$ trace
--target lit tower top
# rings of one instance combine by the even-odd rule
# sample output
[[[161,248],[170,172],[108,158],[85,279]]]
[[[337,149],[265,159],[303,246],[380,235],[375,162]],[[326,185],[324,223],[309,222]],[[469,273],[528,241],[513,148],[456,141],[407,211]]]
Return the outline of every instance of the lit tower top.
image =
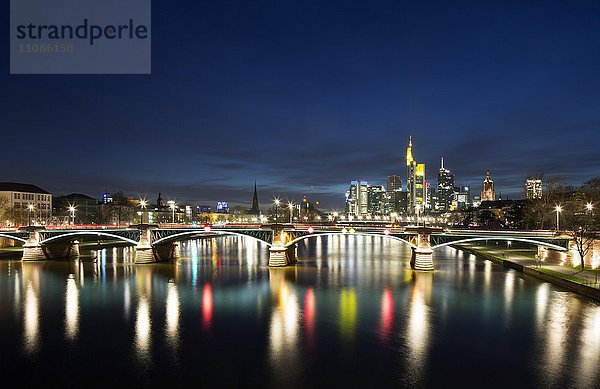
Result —
[[[407,166],[410,166],[413,162],[414,160],[412,156],[412,136],[409,136],[409,146],[407,147],[406,154],[406,162]]]
[[[486,176],[483,182],[481,194],[481,201],[494,201],[495,199],[495,194],[494,183],[490,176],[490,172],[489,169],[486,173]]]

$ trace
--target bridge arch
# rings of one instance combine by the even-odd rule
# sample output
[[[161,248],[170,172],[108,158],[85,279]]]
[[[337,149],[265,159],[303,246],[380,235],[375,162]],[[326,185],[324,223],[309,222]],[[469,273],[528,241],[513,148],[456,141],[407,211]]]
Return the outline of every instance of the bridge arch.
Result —
[[[288,247],[306,239],[318,237],[323,236],[340,236],[338,235],[347,236],[369,236],[389,238],[407,244],[412,248],[416,248],[417,246],[407,240],[401,238],[393,235],[392,234],[388,235],[380,233],[362,232],[358,231],[350,233],[344,233],[340,231],[338,232],[333,232],[321,233],[317,232],[298,237],[285,244],[284,247]]]
[[[27,239],[15,236],[10,235],[8,234],[4,234],[0,233],[0,237],[1,237],[13,240],[18,241],[25,243],[27,242]]]
[[[125,237],[110,233],[98,231],[76,231],[50,237],[41,241],[40,240],[40,244],[46,244],[53,241],[61,240],[65,238],[69,238],[77,236],[104,236],[127,242],[133,245],[137,245],[139,242],[135,240]]]
[[[208,235],[235,236],[250,238],[256,241],[267,245],[268,246],[272,246],[272,243],[266,241],[255,237],[251,235],[241,233],[232,231],[218,230],[205,231],[199,230],[193,231],[187,231],[178,233],[160,238],[152,242],[152,245],[156,245],[164,242],[181,240],[181,238],[197,236]]]
[[[542,246],[550,248],[559,251],[567,251],[569,250],[561,246],[550,243],[527,238],[507,237],[476,237],[447,242],[433,246],[431,246],[431,249],[434,249],[455,244],[465,243],[477,241],[492,240],[512,241],[516,241],[528,243]]]

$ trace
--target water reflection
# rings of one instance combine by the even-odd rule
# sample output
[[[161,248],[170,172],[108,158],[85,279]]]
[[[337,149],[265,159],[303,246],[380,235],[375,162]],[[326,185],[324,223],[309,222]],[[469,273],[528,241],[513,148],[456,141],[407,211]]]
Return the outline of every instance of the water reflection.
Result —
[[[568,312],[567,301],[563,298],[564,294],[555,294],[554,298],[551,303],[549,309],[549,315],[548,322],[546,326],[546,338],[547,342],[546,349],[546,358],[545,365],[551,379],[556,380],[562,366],[563,358],[564,346],[567,339],[566,335],[571,323],[568,319]]]
[[[391,337],[393,324],[394,314],[394,305],[392,291],[388,288],[386,288],[383,294],[381,304],[381,310],[380,329],[379,331],[382,343],[386,344],[389,343]]]
[[[312,288],[308,288],[305,293],[304,300],[304,310],[303,314],[305,335],[305,340],[307,345],[311,348],[314,346],[315,328],[316,305],[314,292]]]
[[[213,313],[213,301],[212,286],[208,283],[204,285],[202,296],[202,324],[205,329],[210,329],[212,323]]]
[[[413,271],[413,286],[409,302],[408,313],[408,322],[405,336],[409,354],[408,358],[411,383],[415,384],[422,381],[425,373],[428,348],[431,329],[428,303],[431,297],[433,281],[433,273],[425,272],[419,272]]]
[[[65,336],[67,340],[72,342],[76,340],[79,328],[79,290],[74,275],[70,274],[67,281],[65,296]]]
[[[176,264],[135,266],[123,260],[131,251],[108,249],[95,264],[85,254],[72,266],[67,262],[23,263],[0,264],[0,344],[19,352],[4,361],[4,371],[16,376],[31,372],[36,358],[52,361],[85,351],[85,362],[76,361],[55,373],[74,372],[73,376],[86,377],[91,363],[110,373],[118,369],[151,380],[172,380],[172,386],[185,386],[198,376],[199,366],[210,366],[202,371],[206,386],[235,386],[238,377],[249,377],[256,385],[281,387],[312,386],[311,377],[334,376],[337,386],[360,386],[364,376],[375,377],[386,386],[454,386],[458,377],[469,379],[472,372],[483,374],[504,388],[513,371],[525,372],[522,386],[599,387],[598,370],[600,363],[600,306],[551,285],[522,277],[513,271],[449,250],[436,252],[436,273],[412,272],[402,257],[409,252],[391,241],[380,246],[377,239],[365,238],[364,243],[356,243],[357,237],[344,236],[332,238],[322,237],[302,244],[298,266],[282,269],[266,268],[267,249],[250,241],[218,239],[189,241],[182,245],[182,256]],[[95,334],[100,326],[114,335],[102,338],[101,347]],[[143,386],[129,378],[123,375],[123,386]]]
[[[40,270],[36,263],[28,263],[23,266],[23,282],[25,286],[23,323],[24,349],[27,355],[32,356],[39,351],[40,343],[40,299],[39,295],[40,281]]]
[[[178,348],[179,338],[179,326],[180,308],[179,295],[177,289],[177,287],[174,282],[169,282],[167,285],[166,312],[166,317],[165,330],[168,343],[174,349]]]
[[[149,363],[151,359],[151,324],[150,307],[147,295],[145,294],[141,294],[138,299],[138,304],[136,312],[135,335],[135,346],[137,354],[139,360],[145,364]]]
[[[287,269],[269,269],[271,294],[274,298],[274,303],[270,313],[269,332],[269,358],[273,377],[277,385],[283,385],[295,383],[295,378],[300,374],[299,363],[299,356],[300,352],[299,347],[300,310],[297,296],[292,286],[286,281],[285,277]]]
[[[581,360],[579,377],[581,377],[581,386],[590,388],[594,386],[594,380],[597,376],[600,363],[600,306],[588,308],[586,312],[583,327],[580,351],[580,356]]]
[[[342,289],[340,293],[340,308],[339,312],[340,334],[343,341],[348,343],[352,341],[355,335],[357,320],[357,301],[356,292],[354,288]]]

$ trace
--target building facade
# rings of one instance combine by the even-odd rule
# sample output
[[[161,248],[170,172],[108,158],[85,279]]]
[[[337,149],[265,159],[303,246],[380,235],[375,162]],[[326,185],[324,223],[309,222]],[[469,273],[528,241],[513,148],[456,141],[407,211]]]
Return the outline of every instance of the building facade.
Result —
[[[435,210],[439,212],[446,212],[450,211],[451,206],[453,198],[454,190],[454,176],[449,170],[444,168],[444,160],[442,156],[441,161],[441,166],[438,172],[437,192],[438,192],[437,198],[438,200],[436,205]]]
[[[346,211],[348,215],[352,215],[356,216],[368,214],[368,183],[365,181],[356,180],[351,182],[349,189],[346,194]]]
[[[52,194],[49,192],[34,185],[30,184],[7,182],[0,182],[0,197],[2,197],[4,216],[0,223],[4,225],[48,224],[52,216]]]
[[[481,193],[481,202],[488,201],[494,201],[495,199],[495,194],[494,183],[490,176],[490,172],[489,169],[486,173],[486,176],[483,182]]]
[[[425,164],[417,164],[412,154],[412,135],[409,139],[409,144],[406,151],[407,181],[408,203],[408,215],[415,215],[420,210],[425,210],[425,204],[426,192],[425,185]]]
[[[541,199],[542,197],[542,179],[535,179],[527,178],[525,184],[525,190],[526,198],[530,200]]]

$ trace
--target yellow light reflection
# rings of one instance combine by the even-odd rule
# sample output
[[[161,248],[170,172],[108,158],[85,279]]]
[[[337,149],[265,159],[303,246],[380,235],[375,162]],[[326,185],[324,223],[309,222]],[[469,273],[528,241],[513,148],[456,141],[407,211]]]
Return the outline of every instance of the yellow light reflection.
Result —
[[[31,281],[27,283],[24,302],[24,342],[25,352],[28,354],[33,354],[37,352],[39,347],[39,326],[40,322],[39,299],[36,289]]]
[[[275,304],[272,310],[271,315],[269,329],[269,357],[276,381],[281,385],[285,385],[293,383],[288,381],[301,373],[299,357],[300,353],[298,349],[299,338],[300,319],[298,299],[294,291],[290,289],[285,281],[281,277],[272,278],[276,285],[272,284],[272,290],[276,295]]]
[[[178,291],[176,285],[173,283],[168,283],[167,288],[166,311],[166,322],[165,331],[168,342],[172,347],[176,347],[178,345],[179,337],[179,325],[180,305]]]
[[[546,329],[546,338],[547,338],[545,370],[551,375],[559,376],[562,365],[564,350],[564,345],[567,340],[567,335],[570,325],[567,303],[568,295],[555,293],[551,302]]]
[[[79,305],[79,290],[74,277],[70,276],[67,280],[65,299],[65,337],[70,341],[76,340],[79,327],[79,314],[80,310]]]
[[[149,362],[151,356],[151,352],[150,348],[151,344],[151,327],[150,308],[148,299],[146,294],[140,295],[136,312],[135,337],[136,342],[135,343],[138,358],[144,361]]]
[[[431,296],[433,281],[433,273],[425,272],[413,272],[413,282],[414,282],[408,309],[408,320],[406,332],[406,340],[409,351],[409,368],[411,372],[411,376],[418,381],[423,371],[425,364],[429,346],[430,322],[430,317],[429,308],[427,304]]]
[[[357,303],[356,292],[353,287],[352,289],[342,289],[340,296],[340,333],[342,340],[347,341],[353,340],[355,334],[357,321]]]
[[[581,339],[582,343],[580,348],[580,374],[576,374],[581,380],[581,387],[593,388],[598,372],[598,367],[600,364],[600,306],[589,307],[585,320]]]

